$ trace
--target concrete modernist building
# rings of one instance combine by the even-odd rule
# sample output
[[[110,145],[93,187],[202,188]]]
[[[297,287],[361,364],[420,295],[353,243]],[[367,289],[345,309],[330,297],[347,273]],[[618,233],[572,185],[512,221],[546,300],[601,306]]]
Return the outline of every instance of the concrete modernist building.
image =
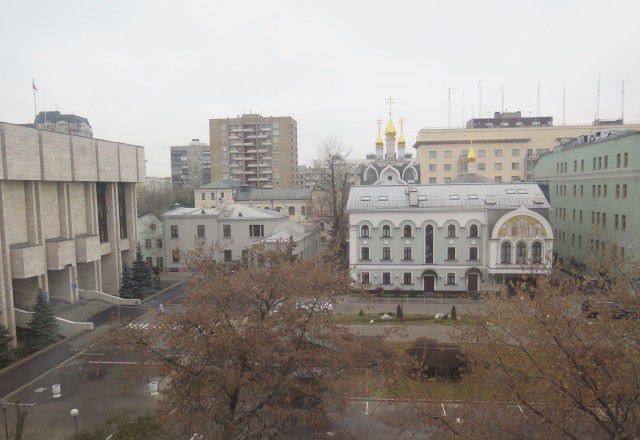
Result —
[[[188,253],[198,246],[215,249],[214,255],[217,260],[228,263],[242,261],[248,248],[259,242],[270,243],[281,240],[288,241],[290,236],[296,244],[294,254],[304,259],[315,255],[319,248],[319,236],[316,230],[301,224],[291,222],[286,214],[270,210],[258,209],[236,203],[215,208],[178,208],[163,215],[165,251],[165,267],[171,270],[179,270],[185,268]]]
[[[210,139],[213,179],[234,179],[241,183],[257,188],[270,188],[275,187],[292,188],[297,181],[298,167],[297,122],[289,116],[281,117],[264,117],[258,114],[244,114],[238,118],[210,119]]]
[[[436,184],[447,183],[465,173],[467,166],[466,156],[472,144],[478,158],[477,173],[497,182],[506,182],[533,179],[533,167],[538,157],[560,143],[576,139],[583,134],[593,134],[603,129],[624,128],[640,129],[640,125],[617,125],[615,120],[610,125],[597,120],[595,125],[553,126],[551,117],[529,118],[522,118],[519,111],[514,113],[496,113],[494,118],[471,119],[466,128],[448,129],[435,129],[425,128],[419,131],[414,147],[417,151],[417,160],[420,165],[422,183]]]
[[[25,126],[51,131],[85,137],[93,137],[92,128],[87,118],[71,114],[62,114],[58,111],[45,111],[37,113],[33,124],[25,124]]]
[[[640,217],[640,132],[632,130],[602,130],[594,134],[581,137],[576,141],[557,146],[552,151],[541,156],[534,168],[535,179],[542,185],[547,186],[551,205],[551,221],[556,237],[554,248],[558,262],[566,269],[589,270],[592,262],[604,253],[630,260],[636,260],[640,247],[640,229],[637,222]]]
[[[155,214],[148,212],[138,216],[138,246],[144,260],[149,267],[157,267],[161,272],[164,267],[163,227],[162,222]]]
[[[135,185],[145,180],[144,147],[58,133],[0,122],[0,246],[2,271],[0,271],[0,321],[15,336],[16,308],[23,312],[30,310],[39,292],[69,303],[78,302],[80,289],[118,295],[122,263],[134,257],[137,241],[137,215]]]
[[[196,188],[211,181],[211,165],[209,145],[201,142],[197,139],[193,139],[187,146],[171,146],[171,167],[173,188]]]
[[[253,188],[247,185],[240,185],[236,180],[218,180],[196,189],[194,196],[196,208],[212,208],[234,203],[240,203],[250,207],[286,213],[291,221],[307,224],[312,204],[312,190],[308,189],[280,188]]]
[[[527,275],[546,274],[551,269],[553,242],[553,231],[547,219],[549,205],[538,185],[534,183],[515,183],[497,184],[473,173],[468,173],[457,181],[441,185],[415,185],[411,184],[360,186],[352,187],[347,206],[349,217],[349,261],[352,275],[370,289],[440,292],[475,292],[497,289],[511,279]]]

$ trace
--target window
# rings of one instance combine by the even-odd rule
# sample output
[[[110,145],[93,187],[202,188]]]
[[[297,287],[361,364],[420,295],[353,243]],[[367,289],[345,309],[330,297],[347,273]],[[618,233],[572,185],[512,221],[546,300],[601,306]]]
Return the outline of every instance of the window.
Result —
[[[425,263],[433,263],[433,226],[427,225],[425,228]]]
[[[96,185],[96,193],[98,216],[98,225],[100,242],[108,242],[107,210],[106,197],[107,187],[108,183],[98,182]]]
[[[485,163],[478,163],[478,170],[481,171],[485,170]]]
[[[627,184],[623,184],[622,187],[622,198],[627,198],[628,191],[628,187]]]
[[[436,165],[434,164],[429,164],[429,171],[431,172],[435,172],[436,170]]]
[[[382,260],[390,260],[391,258],[390,247],[386,247],[386,246],[382,248]]]
[[[157,267],[159,271],[162,271],[164,267],[163,262],[163,257],[157,257]]]
[[[436,158],[437,156],[437,152],[434,150],[430,150],[428,154],[429,158],[432,159]]]
[[[203,192],[201,192],[201,200],[205,200],[205,193]]]
[[[616,230],[619,229],[619,214],[615,214],[614,217],[614,227]]]
[[[619,152],[616,156],[616,166],[618,169],[621,165],[621,155]]]
[[[511,262],[511,243],[509,242],[503,242],[501,246],[501,260],[500,258],[501,263],[506,264],[510,264]]]
[[[125,188],[125,183],[118,183],[117,189],[118,191],[118,208],[119,218],[120,238],[123,239],[127,238],[127,220],[126,211]]]
[[[444,153],[444,157],[446,158],[450,158],[452,157],[452,153],[451,150],[445,150]]]
[[[592,185],[592,198],[595,198],[596,196],[596,185]]]
[[[474,238],[478,237],[478,226],[474,224],[472,224],[469,229],[469,237]]]
[[[447,279],[446,284],[449,285],[455,285],[455,273],[447,273]]]
[[[361,260],[369,260],[370,258],[369,251],[369,247],[361,247]]]
[[[606,213],[603,212],[602,215],[602,226],[605,227],[606,227]]]
[[[158,249],[162,249],[163,247],[163,240],[161,239],[157,239],[157,247]]]
[[[603,194],[602,195],[603,197],[607,197],[607,186],[605,183],[602,187]]]
[[[411,273],[407,272],[406,271],[403,275],[403,284],[408,285],[412,284],[412,278]]]
[[[383,284],[387,285],[391,284],[391,277],[389,272],[383,272]]]
[[[444,164],[444,171],[451,171],[452,167],[452,165],[450,164]]]
[[[533,265],[534,264],[541,264],[542,260],[542,246],[541,242],[537,241],[535,241],[532,245],[532,256],[531,256]],[[579,243],[581,247],[581,235],[579,238]]]
[[[250,238],[251,237],[263,237],[264,235],[264,225],[249,225]]]
[[[624,231],[626,230],[626,215],[621,215],[621,230]]]
[[[173,225],[170,228],[171,239],[175,239],[179,238],[178,230],[178,226],[177,225]]]
[[[180,252],[178,249],[174,249],[173,251],[172,249],[172,262],[177,263],[180,261]]]
[[[302,206],[301,209],[301,215],[305,216],[306,214],[306,206]]]
[[[598,157],[598,161],[597,164],[598,162],[597,168],[600,169],[602,168],[602,157]]]
[[[599,183],[597,186],[597,196],[600,197],[601,197],[602,193],[601,189],[601,185]]]
[[[478,157],[485,157],[485,150],[483,149],[477,151],[478,155]]]
[[[223,225],[223,238],[231,238],[231,225],[230,225],[226,224],[228,225]]]
[[[450,238],[455,238],[456,236],[456,229],[455,225],[449,225],[447,228],[447,237]]]
[[[577,160],[574,160],[573,165],[573,172],[577,172]]]
[[[412,258],[412,248],[410,247],[404,247],[403,252],[403,260],[411,260]]]
[[[495,182],[498,183],[502,182],[502,177],[500,176],[495,176],[494,179]]]
[[[203,225],[197,225],[197,238],[205,238],[205,226]]]
[[[370,236],[369,233],[369,226],[367,225],[363,225],[361,228],[361,232],[360,236],[364,238],[368,238]]]
[[[455,248],[454,246],[451,246],[447,247],[447,260],[450,261],[454,261],[456,258]]]
[[[412,236],[412,229],[410,225],[405,225],[403,228],[403,237],[406,238],[411,238]]]
[[[436,178],[434,177],[430,177],[429,180],[429,184],[436,184]]]
[[[294,215],[296,214],[295,207],[291,206],[289,208],[288,206],[288,211],[289,215]]]
[[[517,243],[516,250],[516,260],[517,264],[526,264],[527,254],[527,250],[526,243],[522,241],[521,241]]]
[[[224,250],[224,262],[228,262],[227,263],[232,261],[232,250]]]
[[[607,169],[608,167],[608,156],[604,156],[604,166],[603,164],[604,169]]]
[[[391,236],[390,233],[390,226],[388,225],[384,225],[382,228],[382,237],[388,238]]]
[[[518,149],[512,149],[512,157],[518,157],[520,154],[520,150]]]
[[[580,171],[584,171],[584,159],[581,159],[580,166]]]
[[[470,247],[469,248],[469,260],[474,261],[478,260],[478,249],[476,246],[472,246]]]
[[[502,150],[500,149],[495,149],[494,152],[495,157],[502,157]]]
[[[151,249],[151,239],[145,239],[145,249]]]
[[[369,284],[369,272],[362,272],[361,275],[361,283],[364,284]]]
[[[623,167],[627,167],[628,165],[629,154],[630,153],[626,152],[624,153],[623,166]]]
[[[592,160],[592,170],[596,170],[596,163],[597,159],[594,157]]]
[[[620,185],[618,184],[616,184],[615,189],[615,198],[619,198],[620,196]]]
[[[511,169],[514,170],[518,170],[519,168],[519,163],[515,162],[514,161],[511,165]]]
[[[582,185],[580,185],[580,196],[583,197],[584,193],[584,186]]]

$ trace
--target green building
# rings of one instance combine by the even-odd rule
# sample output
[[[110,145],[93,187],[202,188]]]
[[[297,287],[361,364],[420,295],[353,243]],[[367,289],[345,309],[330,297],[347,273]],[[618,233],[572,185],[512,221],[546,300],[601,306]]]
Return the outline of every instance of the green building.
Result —
[[[640,217],[640,131],[628,130],[604,130],[594,134],[584,135],[574,141],[562,144],[540,157],[534,168],[534,177],[542,187],[548,187],[551,225],[554,231],[554,254],[557,263],[564,268],[583,271],[591,267],[591,263],[604,255],[629,260],[636,259],[640,245],[640,229],[637,222]]]

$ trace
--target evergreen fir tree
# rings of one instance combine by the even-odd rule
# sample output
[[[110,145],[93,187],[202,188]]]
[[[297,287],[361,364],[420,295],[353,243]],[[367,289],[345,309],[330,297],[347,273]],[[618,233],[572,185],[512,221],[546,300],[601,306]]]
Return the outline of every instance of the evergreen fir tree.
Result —
[[[121,286],[119,292],[120,297],[128,299],[136,297],[134,295],[134,284],[129,266],[124,262],[122,273],[121,282]]]
[[[0,368],[7,366],[14,358],[14,354],[11,348],[11,343],[12,339],[9,333],[7,328],[0,324]]]
[[[398,320],[403,321],[403,309],[401,305],[402,304],[398,304],[397,308],[397,312],[396,312]]]
[[[451,311],[450,316],[452,320],[456,320],[457,318],[457,311],[455,305],[453,305]]]
[[[152,277],[151,270],[144,261],[139,248],[136,253],[136,257],[132,265],[131,277],[134,285],[134,297],[140,299],[143,297],[144,291],[152,287]]]
[[[36,303],[33,309],[34,313],[29,324],[26,340],[26,350],[30,352],[37,351],[58,340],[58,327],[49,302],[45,295],[41,293],[38,294]]]

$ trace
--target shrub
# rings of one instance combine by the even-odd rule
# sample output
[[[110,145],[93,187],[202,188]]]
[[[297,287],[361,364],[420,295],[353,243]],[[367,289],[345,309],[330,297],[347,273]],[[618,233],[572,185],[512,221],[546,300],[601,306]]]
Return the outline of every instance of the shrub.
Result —
[[[449,343],[438,343],[435,339],[419,338],[406,350],[407,355],[411,358],[411,375],[422,380],[429,378],[436,377],[444,378],[454,380],[458,380],[467,364],[467,360],[463,353],[458,345]]]
[[[27,332],[25,349],[30,353],[37,351],[58,340],[58,327],[49,302],[41,291],[37,297],[36,303],[33,308],[33,313],[31,321],[29,323],[29,327]]]
[[[10,335],[7,329],[0,323],[0,368],[7,366],[14,358],[14,354],[11,348],[12,337]]]
[[[398,304],[396,314],[397,314],[397,318],[401,321],[403,321],[403,309],[401,304]]]
[[[457,318],[457,313],[455,305],[453,305],[451,311],[450,316],[452,320],[456,320]]]
[[[363,316],[365,315],[364,311],[361,309],[360,311],[359,309],[358,315],[362,317]]]

